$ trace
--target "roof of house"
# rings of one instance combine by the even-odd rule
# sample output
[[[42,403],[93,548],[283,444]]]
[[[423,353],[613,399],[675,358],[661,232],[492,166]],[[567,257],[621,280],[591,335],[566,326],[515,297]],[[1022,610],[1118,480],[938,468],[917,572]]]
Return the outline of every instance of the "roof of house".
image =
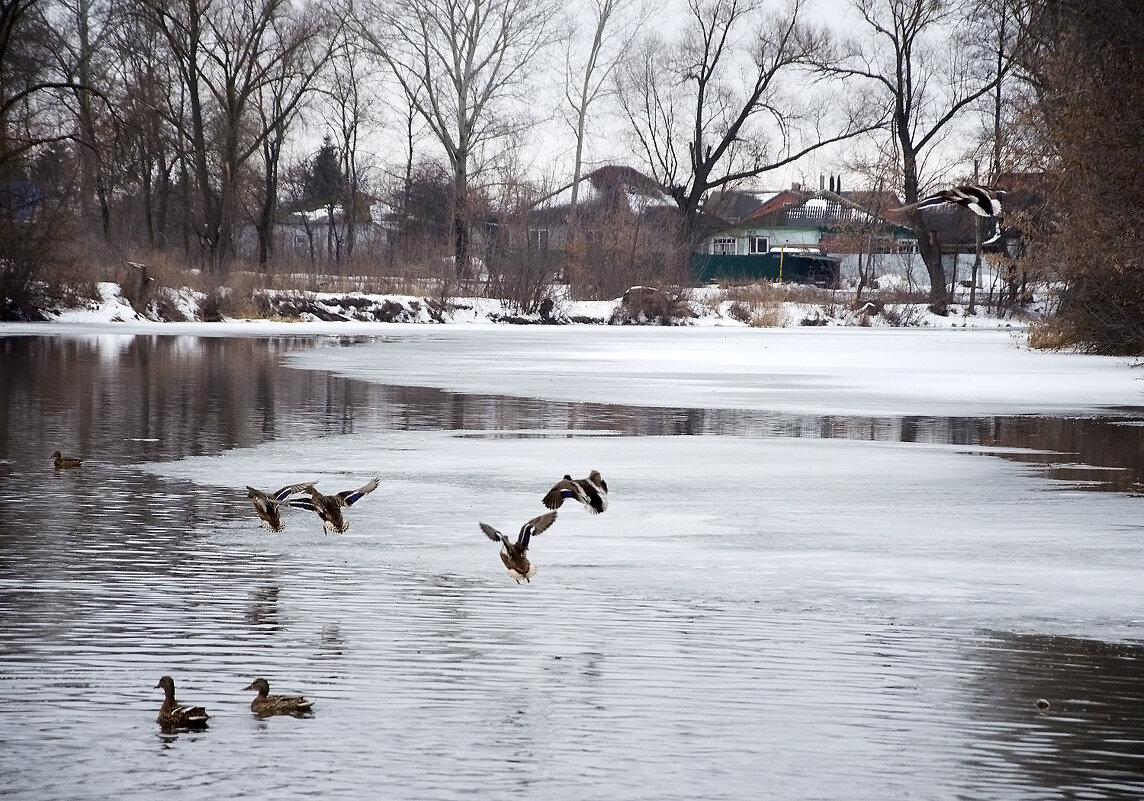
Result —
[[[876,224],[881,221],[878,215],[849,197],[851,193],[843,194],[827,191],[810,192],[788,189],[777,193],[740,221],[754,225],[781,227],[832,227]]]
[[[607,165],[587,173],[579,179],[580,186],[577,201],[579,207],[611,211],[621,210],[640,211],[652,207],[677,207],[668,190],[652,178],[630,167],[619,165]],[[540,211],[566,211],[571,207],[572,182],[541,198],[533,205],[533,209]]]
[[[711,195],[703,204],[704,212],[729,224],[736,224],[781,193],[773,190],[728,190]]]

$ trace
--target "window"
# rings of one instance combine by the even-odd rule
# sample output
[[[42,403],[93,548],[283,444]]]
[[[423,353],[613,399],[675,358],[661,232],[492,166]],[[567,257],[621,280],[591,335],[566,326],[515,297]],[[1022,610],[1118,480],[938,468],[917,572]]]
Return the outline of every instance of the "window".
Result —
[[[737,252],[737,240],[732,237],[717,237],[712,240],[711,251],[712,255],[735,255]]]
[[[532,249],[538,252],[547,252],[549,243],[549,233],[548,229],[539,228],[529,230],[529,242]]]
[[[896,239],[892,237],[875,237],[873,244],[873,252],[876,254],[910,254],[917,253],[917,241],[914,239]]]
[[[767,236],[750,236],[748,241],[749,243],[749,254],[764,254],[768,252],[768,247],[769,241]]]

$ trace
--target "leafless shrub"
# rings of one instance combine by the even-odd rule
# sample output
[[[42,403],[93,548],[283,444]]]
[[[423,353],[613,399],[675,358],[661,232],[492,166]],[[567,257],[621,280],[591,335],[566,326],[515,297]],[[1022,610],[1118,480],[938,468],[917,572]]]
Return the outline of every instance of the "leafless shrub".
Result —
[[[898,303],[894,304],[885,304],[882,308],[881,314],[883,319],[890,327],[908,327],[918,325],[923,315],[923,305],[916,303]]]
[[[690,307],[686,293],[645,286],[636,286],[625,292],[620,303],[609,320],[609,324],[616,325],[644,324],[649,325],[683,325],[696,316]]]
[[[740,322],[747,324],[751,322],[753,315],[752,310],[746,305],[740,302],[736,301],[731,303],[727,310],[728,316]]]
[[[550,296],[556,275],[551,261],[544,252],[535,252],[530,247],[517,251],[510,251],[489,266],[490,273],[488,285],[490,294],[503,299],[509,308],[524,314],[533,314],[538,312],[543,301]]]
[[[1028,331],[1028,343],[1031,348],[1056,350],[1073,348],[1079,345],[1076,332],[1071,326],[1064,324],[1060,317],[1049,317],[1031,324]]]
[[[789,323],[789,317],[785,309],[782,304],[775,304],[764,308],[754,314],[749,321],[749,325],[753,327],[763,327],[767,328],[784,327]]]
[[[788,292],[783,286],[766,283],[752,283],[754,284],[731,285],[722,290],[718,297],[731,301],[726,313],[731,317],[754,327],[783,327],[790,321],[783,304],[788,299]]]
[[[146,317],[165,322],[189,322],[187,316],[180,307],[172,291],[168,288],[159,288],[153,294],[146,312]]]

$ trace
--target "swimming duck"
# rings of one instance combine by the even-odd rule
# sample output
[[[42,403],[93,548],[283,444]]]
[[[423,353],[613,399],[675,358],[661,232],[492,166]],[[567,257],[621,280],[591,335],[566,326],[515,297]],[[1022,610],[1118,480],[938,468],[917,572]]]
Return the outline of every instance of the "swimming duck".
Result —
[[[603,513],[608,507],[608,487],[599,471],[592,470],[586,479],[573,479],[567,474],[550,489],[543,499],[544,506],[550,509],[558,509],[565,499],[573,499],[583,504],[588,511],[594,514]]]
[[[243,690],[255,690],[258,694],[250,706],[252,711],[259,716],[268,716],[280,714],[300,715],[310,711],[313,706],[314,702],[300,695],[269,695],[269,684],[265,679],[257,678]]]
[[[264,528],[273,532],[280,532],[284,530],[284,524],[281,519],[279,505],[291,495],[302,492],[308,487],[312,486],[314,482],[307,482],[287,486],[269,494],[247,485],[247,497],[251,500]]]
[[[155,688],[162,688],[165,693],[165,699],[159,710],[157,721],[165,729],[183,728],[205,728],[209,717],[203,707],[194,707],[180,704],[175,698],[174,682],[170,676],[162,676]]]
[[[54,462],[54,468],[58,470],[61,469],[71,469],[80,467],[83,462],[79,459],[63,455],[57,450],[52,455]]]
[[[492,541],[502,543],[500,556],[509,573],[518,583],[522,580],[529,581],[536,571],[527,558],[526,553],[531,537],[541,533],[551,526],[558,514],[554,511],[535,517],[522,526],[515,543],[511,542],[507,536],[486,523],[478,523],[481,529]]]
[[[379,479],[375,478],[356,490],[348,490],[332,495],[324,495],[311,485],[303,487],[303,491],[308,493],[310,497],[293,498],[288,501],[289,505],[310,510],[316,512],[323,521],[323,530],[329,532],[343,533],[348,530],[349,524],[342,515],[341,507],[349,507],[378,487]]]

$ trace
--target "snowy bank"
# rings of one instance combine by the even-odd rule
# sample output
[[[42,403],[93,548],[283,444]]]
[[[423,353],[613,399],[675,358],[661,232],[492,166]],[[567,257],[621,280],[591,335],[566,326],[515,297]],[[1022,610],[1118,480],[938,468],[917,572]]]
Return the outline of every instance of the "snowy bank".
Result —
[[[633,287],[633,296],[600,301],[573,300],[557,292],[542,313],[523,314],[506,301],[481,297],[431,298],[408,295],[267,290],[256,293],[257,316],[239,318],[222,316],[221,322],[260,320],[288,323],[390,323],[453,324],[457,323],[576,324],[630,324],[747,327],[853,326],[872,327],[971,328],[1023,328],[1022,323],[981,313],[967,314],[964,306],[953,304],[949,316],[933,315],[923,303],[897,303],[865,302],[855,309],[846,292],[829,295],[824,302],[781,300],[781,289],[763,285],[767,301],[742,301],[735,290],[711,285],[693,289],[679,302],[676,313],[661,316],[651,313],[636,290],[654,293],[662,290]],[[198,322],[215,318],[203,293],[185,289],[160,289],[143,310],[136,310],[116,283],[104,282],[97,284],[99,297],[79,307],[45,312],[56,323],[147,323]]]

